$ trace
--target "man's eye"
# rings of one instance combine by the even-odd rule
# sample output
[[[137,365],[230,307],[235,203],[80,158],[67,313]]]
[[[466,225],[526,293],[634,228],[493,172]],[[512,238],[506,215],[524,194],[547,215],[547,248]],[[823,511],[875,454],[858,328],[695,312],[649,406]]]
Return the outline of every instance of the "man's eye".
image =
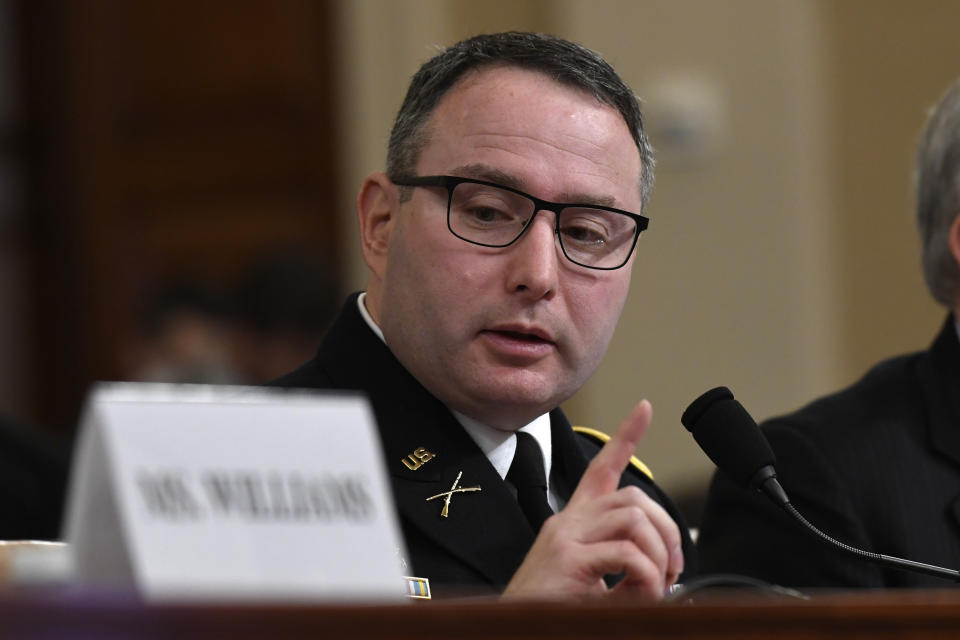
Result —
[[[482,204],[476,203],[468,206],[465,206],[458,211],[460,219],[469,224],[480,227],[488,227],[515,224],[518,220],[517,216],[508,209],[500,206],[492,206],[488,204]]]
[[[508,213],[492,207],[485,207],[477,206],[470,209],[468,212],[471,218],[478,222],[491,223],[508,220],[512,217]]]
[[[561,232],[566,239],[580,245],[585,245],[600,246],[606,244],[608,240],[608,235],[603,228],[595,225],[567,225],[562,228]]]

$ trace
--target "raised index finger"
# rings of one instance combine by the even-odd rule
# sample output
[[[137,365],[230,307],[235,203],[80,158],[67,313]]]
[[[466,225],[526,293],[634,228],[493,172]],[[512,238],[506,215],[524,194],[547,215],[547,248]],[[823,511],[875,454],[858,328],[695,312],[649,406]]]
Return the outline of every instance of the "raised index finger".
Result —
[[[641,400],[590,463],[572,496],[569,505],[588,501],[617,490],[621,476],[635,450],[638,443],[650,424],[652,416],[652,408],[648,400]]]

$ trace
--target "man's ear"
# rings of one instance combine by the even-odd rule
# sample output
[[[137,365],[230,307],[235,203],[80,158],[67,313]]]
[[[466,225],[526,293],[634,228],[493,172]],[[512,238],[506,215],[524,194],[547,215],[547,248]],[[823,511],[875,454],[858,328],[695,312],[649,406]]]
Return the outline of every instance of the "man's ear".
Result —
[[[398,212],[398,190],[385,174],[375,171],[367,177],[360,189],[357,200],[357,209],[362,249],[365,261],[373,274],[380,280],[384,279],[387,252],[391,234]]]

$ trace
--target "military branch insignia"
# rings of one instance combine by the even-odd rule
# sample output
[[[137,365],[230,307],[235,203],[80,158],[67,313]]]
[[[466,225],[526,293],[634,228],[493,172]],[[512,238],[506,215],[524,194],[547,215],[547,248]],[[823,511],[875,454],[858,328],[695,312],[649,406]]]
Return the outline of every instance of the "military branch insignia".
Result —
[[[423,464],[435,457],[435,454],[430,452],[423,447],[418,447],[413,453],[409,454],[406,458],[402,459],[403,464],[412,471],[419,469]]]
[[[449,508],[452,497],[455,493],[477,492],[481,491],[481,486],[465,487],[459,487],[459,483],[462,475],[462,471],[460,471],[457,476],[450,490],[427,498],[426,501],[431,501],[438,498],[445,498],[444,505],[440,514],[444,518],[448,517]]]

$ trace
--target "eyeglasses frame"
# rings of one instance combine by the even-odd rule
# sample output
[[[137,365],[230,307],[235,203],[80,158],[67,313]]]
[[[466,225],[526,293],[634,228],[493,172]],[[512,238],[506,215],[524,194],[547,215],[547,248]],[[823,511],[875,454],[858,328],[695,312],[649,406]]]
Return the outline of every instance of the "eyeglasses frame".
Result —
[[[397,186],[412,187],[442,187],[447,189],[447,227],[454,236],[471,244],[493,248],[502,248],[512,245],[521,238],[541,211],[552,211],[555,215],[555,234],[565,257],[571,262],[585,268],[610,271],[622,268],[631,258],[640,234],[649,227],[649,220],[646,216],[615,208],[601,205],[581,203],[557,203],[541,199],[515,188],[489,181],[448,175],[435,175],[431,176],[414,176],[390,180]],[[533,202],[535,206],[533,213],[525,223],[517,236],[506,244],[492,244],[479,242],[463,237],[454,231],[450,222],[450,214],[454,189],[459,185],[466,183],[492,187],[507,191],[523,197]],[[560,231],[560,212],[568,208],[585,208],[601,210],[628,216],[634,220],[636,224],[633,240],[623,262],[613,267],[601,267],[584,264],[570,257],[565,248]]]

